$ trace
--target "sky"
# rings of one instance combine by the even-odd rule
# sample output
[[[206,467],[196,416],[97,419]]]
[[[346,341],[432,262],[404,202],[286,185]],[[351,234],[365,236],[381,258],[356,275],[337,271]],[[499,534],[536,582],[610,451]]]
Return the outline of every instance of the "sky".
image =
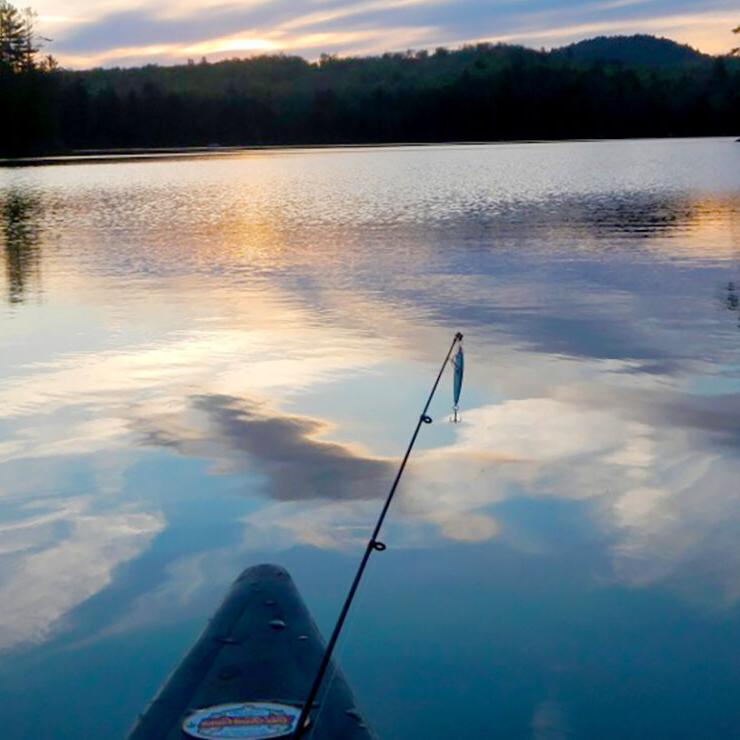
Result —
[[[51,40],[46,47],[65,67],[78,68],[97,66],[133,66],[145,63],[170,64],[206,56],[210,60],[263,53],[290,53],[316,60],[320,54],[361,55],[445,46],[454,47],[470,42],[485,41],[514,43],[539,48],[550,48],[598,35],[649,33],[687,43],[707,53],[726,53],[734,45],[731,31],[740,21],[736,0],[244,0],[140,0],[137,4],[126,0],[38,0],[32,5],[39,15],[39,32]]]

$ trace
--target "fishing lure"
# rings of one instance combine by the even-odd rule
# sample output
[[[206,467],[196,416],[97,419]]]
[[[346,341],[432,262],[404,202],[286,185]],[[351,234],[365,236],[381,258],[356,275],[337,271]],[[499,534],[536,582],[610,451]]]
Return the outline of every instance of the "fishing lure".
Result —
[[[452,423],[459,423],[460,419],[459,412],[459,403],[462,387],[464,371],[464,356],[462,343],[460,342],[457,352],[452,359],[452,363],[454,367],[453,392],[453,412]]]

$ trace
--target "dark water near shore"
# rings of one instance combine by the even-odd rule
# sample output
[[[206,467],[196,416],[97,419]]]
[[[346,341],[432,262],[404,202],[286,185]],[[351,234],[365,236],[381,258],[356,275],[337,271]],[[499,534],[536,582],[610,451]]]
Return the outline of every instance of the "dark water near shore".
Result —
[[[0,474],[0,698],[4,738],[120,738],[191,643],[235,576],[245,566],[271,560],[289,568],[322,629],[327,633],[434,374],[455,330],[464,331],[467,366],[462,425],[448,424],[451,378],[441,388],[384,536],[389,550],[374,558],[338,656],[368,720],[383,738],[726,738],[740,734],[740,146],[728,139],[243,153],[210,158],[0,169]]]

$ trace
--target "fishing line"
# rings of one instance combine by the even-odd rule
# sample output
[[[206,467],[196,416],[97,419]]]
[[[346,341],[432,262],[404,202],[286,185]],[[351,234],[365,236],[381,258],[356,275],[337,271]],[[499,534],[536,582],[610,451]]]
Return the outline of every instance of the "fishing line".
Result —
[[[328,642],[318,670],[306,700],[302,708],[293,736],[294,740],[299,740],[306,729],[306,723],[330,662],[334,648],[341,632],[370,557],[374,551],[383,552],[387,546],[378,539],[379,534],[415,443],[423,424],[431,424],[432,420],[427,413],[445,369],[455,348],[463,340],[463,336],[459,331],[455,335],[443,362],[421,413],[410,441],[372,533],[330,638]],[[456,387],[455,392],[455,406],[460,398]],[[460,370],[460,384],[463,378]],[[456,385],[458,375],[456,366]]]
[[[329,705],[325,698],[330,696],[332,688],[339,674],[339,665],[343,663],[348,644],[350,644],[356,631],[358,607],[349,613],[342,632],[342,640],[338,642],[334,654],[337,658],[331,662],[322,683],[324,687],[324,701],[317,702],[315,709],[315,717],[311,718],[310,726],[314,734],[318,733],[325,708]],[[363,601],[367,601],[366,594],[364,600],[362,591],[358,597],[357,606],[363,608]]]
[[[347,646],[352,640],[357,622],[358,608],[354,608],[348,615],[342,631],[342,640],[337,643],[334,652],[336,660],[331,661],[328,668],[322,684],[324,688],[324,701],[315,702],[315,715],[311,717],[310,726],[314,735],[318,733],[324,713],[328,703],[325,699],[331,694],[332,687],[336,680],[339,673],[339,666],[343,661],[343,657],[346,653]],[[360,592],[356,598],[356,604],[360,609],[367,601],[367,593]]]

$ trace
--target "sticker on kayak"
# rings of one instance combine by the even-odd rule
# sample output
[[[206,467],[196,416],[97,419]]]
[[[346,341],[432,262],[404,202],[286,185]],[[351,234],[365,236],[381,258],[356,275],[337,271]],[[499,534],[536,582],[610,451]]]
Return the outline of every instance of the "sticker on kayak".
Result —
[[[195,711],[186,718],[182,726],[185,733],[195,738],[250,738],[254,740],[286,737],[294,732],[301,710],[293,706],[268,702],[249,702],[218,705]]]

